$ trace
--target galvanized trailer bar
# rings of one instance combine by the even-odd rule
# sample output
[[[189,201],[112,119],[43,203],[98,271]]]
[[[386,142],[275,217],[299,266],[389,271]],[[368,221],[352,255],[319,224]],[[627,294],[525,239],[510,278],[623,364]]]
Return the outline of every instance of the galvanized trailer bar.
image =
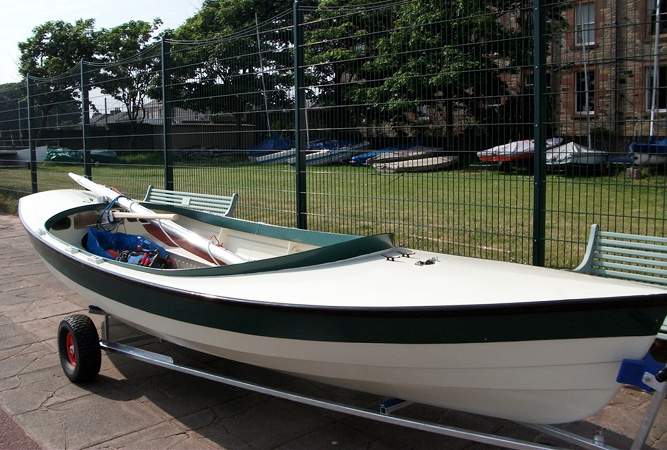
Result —
[[[100,344],[102,349],[129,357],[146,363],[243,389],[315,407],[390,424],[491,445],[512,449],[527,450],[551,450],[557,447],[537,444],[500,436],[454,427],[400,417],[328,401],[322,400],[229,377],[175,363],[171,357],[118,343],[108,341],[101,339]]]
[[[111,341],[109,330],[110,325],[109,316],[98,308],[91,307],[89,312],[104,315],[103,333],[99,346],[104,350],[122,355],[146,363],[216,382],[258,393],[336,412],[398,426],[505,448],[524,450],[550,450],[561,448],[468,429],[391,415],[396,411],[413,403],[396,399],[385,399],[379,406],[377,411],[320,399],[266,386],[176,363],[170,356]],[[593,450],[619,450],[614,447],[604,444],[603,429],[599,430],[592,439],[567,431],[555,426],[520,423],[516,423],[581,448]],[[656,389],[655,393],[634,440],[631,449],[638,450],[642,448],[667,390],[667,383],[657,381],[653,375],[645,373],[642,381]]]

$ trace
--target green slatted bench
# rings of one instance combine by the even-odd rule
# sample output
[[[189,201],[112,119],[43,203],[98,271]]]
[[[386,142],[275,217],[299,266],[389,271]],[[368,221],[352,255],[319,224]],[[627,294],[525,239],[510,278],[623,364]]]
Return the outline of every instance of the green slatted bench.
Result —
[[[654,284],[667,288],[667,238],[603,231],[595,224],[592,224],[585,255],[580,265],[573,271],[606,277],[622,279]],[[657,339],[667,340],[667,320],[663,324]]]
[[[144,198],[144,202],[149,202],[157,204],[180,206],[217,215],[228,216],[233,217],[238,199],[238,194],[235,193],[230,196],[224,196],[205,194],[185,192],[161,189],[155,188],[150,184]]]

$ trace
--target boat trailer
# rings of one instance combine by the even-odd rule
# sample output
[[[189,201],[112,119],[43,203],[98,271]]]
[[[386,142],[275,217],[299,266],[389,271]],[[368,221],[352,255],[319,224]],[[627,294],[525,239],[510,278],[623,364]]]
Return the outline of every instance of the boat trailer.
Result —
[[[524,450],[550,450],[562,448],[549,445],[526,441],[500,435],[482,432],[394,415],[395,412],[414,403],[397,399],[391,398],[383,399],[375,410],[320,399],[266,386],[176,363],[172,357],[121,343],[112,341],[110,337],[110,316],[98,307],[90,306],[89,313],[104,316],[104,324],[99,345],[101,349],[153,365],[242,389],[340,413],[384,423],[504,448]],[[667,367],[647,355],[643,360],[624,360],[616,380],[623,384],[634,386],[646,392],[653,392],[652,398],[631,446],[630,450],[640,450],[644,445],[667,392]],[[580,448],[596,450],[620,450],[605,443],[604,430],[600,428],[591,439],[552,425],[543,425],[513,422]]]

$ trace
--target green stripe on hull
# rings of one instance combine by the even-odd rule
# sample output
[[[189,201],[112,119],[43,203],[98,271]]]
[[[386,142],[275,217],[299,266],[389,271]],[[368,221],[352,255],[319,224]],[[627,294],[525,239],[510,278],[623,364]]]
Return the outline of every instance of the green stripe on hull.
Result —
[[[59,252],[32,236],[34,247],[46,261],[75,283],[120,303],[146,312],[197,325],[247,334],[271,337],[317,341],[424,344],[501,342],[626,336],[647,336],[656,334],[667,313],[667,294],[640,297],[476,306],[471,307],[366,308],[311,307],[305,306],[250,302],[217,298],[213,299],[129,280],[80,262],[68,255]]]

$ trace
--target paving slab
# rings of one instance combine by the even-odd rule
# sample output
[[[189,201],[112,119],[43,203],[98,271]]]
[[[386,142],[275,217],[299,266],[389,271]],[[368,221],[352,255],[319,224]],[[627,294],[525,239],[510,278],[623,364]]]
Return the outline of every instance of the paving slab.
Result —
[[[62,373],[56,349],[55,336],[58,323],[64,315],[80,311],[74,293],[58,283],[33,252],[16,216],[0,215],[0,263],[4,268],[0,276],[0,449],[149,449],[265,449],[294,450],[327,449],[486,449],[491,447],[334,413],[257,394],[172,372],[116,355],[103,355],[101,374],[95,383],[74,386]],[[112,336],[149,350],[171,354],[179,361],[257,382],[343,403],[349,403],[370,408],[377,404],[378,397],[324,385],[192,352],[147,336],[112,321]],[[568,429],[591,435],[599,427],[605,427],[608,443],[627,449],[650,399],[647,394],[625,387],[599,414],[585,421],[567,425]],[[510,422],[419,405],[402,409],[401,414],[414,418],[487,432],[499,432],[511,437],[550,444],[563,444]],[[667,450],[667,406],[663,407],[649,438],[649,448]],[[100,316],[92,316],[97,325],[101,326]]]
[[[40,447],[29,437],[25,433],[12,419],[8,414],[1,410],[0,411],[0,450],[39,450]]]

